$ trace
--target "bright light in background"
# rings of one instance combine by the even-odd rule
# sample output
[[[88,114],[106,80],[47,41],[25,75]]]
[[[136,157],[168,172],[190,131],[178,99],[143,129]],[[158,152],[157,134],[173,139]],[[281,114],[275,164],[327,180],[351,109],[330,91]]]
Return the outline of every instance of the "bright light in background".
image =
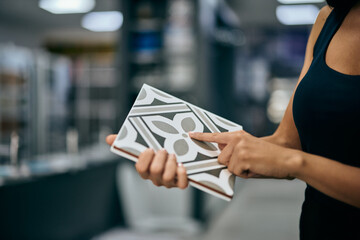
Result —
[[[313,5],[281,5],[276,8],[276,15],[277,19],[283,24],[286,25],[304,25],[313,24],[315,21],[319,11],[319,8]]]
[[[95,6],[95,0],[40,0],[39,3],[39,7],[54,14],[62,14],[79,13],[83,13],[91,11]]]
[[[91,31],[98,32],[110,32],[118,30],[121,26],[123,22],[123,16],[121,12],[115,11],[107,11],[105,12],[92,12],[85,15],[82,19],[82,27],[83,27]]]
[[[312,3],[321,3],[325,1],[326,0],[278,0],[279,3],[284,4],[297,4]]]

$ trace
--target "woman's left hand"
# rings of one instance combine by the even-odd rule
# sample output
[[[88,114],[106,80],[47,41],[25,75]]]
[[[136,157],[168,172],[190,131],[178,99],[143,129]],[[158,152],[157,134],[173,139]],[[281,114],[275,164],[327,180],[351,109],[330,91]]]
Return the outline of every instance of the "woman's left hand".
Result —
[[[227,166],[229,171],[238,176],[244,178],[255,178],[264,177],[293,179],[293,174],[296,169],[297,157],[296,150],[285,148],[268,142],[259,138],[253,136],[246,132],[241,130],[242,131],[219,133],[189,133],[190,137],[201,141],[214,142],[218,144],[221,151],[220,155],[218,157],[218,162]]]

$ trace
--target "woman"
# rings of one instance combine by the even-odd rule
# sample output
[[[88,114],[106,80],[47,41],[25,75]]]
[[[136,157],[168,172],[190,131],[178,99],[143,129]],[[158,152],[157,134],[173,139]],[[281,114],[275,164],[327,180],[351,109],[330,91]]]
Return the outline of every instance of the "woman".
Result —
[[[304,63],[297,86],[288,106],[283,119],[275,133],[269,137],[257,138],[243,131],[224,133],[188,133],[193,139],[218,143],[221,151],[217,161],[228,166],[229,171],[242,178],[297,178],[307,183],[300,224],[300,239],[360,239],[360,155],[359,151],[360,123],[360,1],[335,1],[328,1],[329,6],[322,8],[313,27],[308,41]],[[181,165],[177,165],[175,156],[163,150],[156,153],[149,149],[141,154],[135,168],[144,179],[149,179],[157,186],[184,188],[188,185],[185,168]],[[107,137],[108,144],[113,142],[115,135]]]

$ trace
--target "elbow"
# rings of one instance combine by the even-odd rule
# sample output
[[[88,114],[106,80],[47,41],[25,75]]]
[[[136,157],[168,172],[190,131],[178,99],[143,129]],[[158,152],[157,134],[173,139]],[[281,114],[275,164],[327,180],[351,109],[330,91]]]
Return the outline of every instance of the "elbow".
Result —
[[[302,149],[299,137],[297,136],[292,136],[282,135],[275,133],[271,136],[274,140],[274,143],[283,147],[289,148],[297,150],[302,150]]]

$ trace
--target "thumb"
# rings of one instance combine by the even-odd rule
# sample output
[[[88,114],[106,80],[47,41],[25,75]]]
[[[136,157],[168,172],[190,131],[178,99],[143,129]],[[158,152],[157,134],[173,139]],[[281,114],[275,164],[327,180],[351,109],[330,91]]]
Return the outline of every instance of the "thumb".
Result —
[[[110,134],[112,135],[108,135],[106,138],[106,140],[107,144],[112,145],[115,140],[117,135],[115,134]]]

